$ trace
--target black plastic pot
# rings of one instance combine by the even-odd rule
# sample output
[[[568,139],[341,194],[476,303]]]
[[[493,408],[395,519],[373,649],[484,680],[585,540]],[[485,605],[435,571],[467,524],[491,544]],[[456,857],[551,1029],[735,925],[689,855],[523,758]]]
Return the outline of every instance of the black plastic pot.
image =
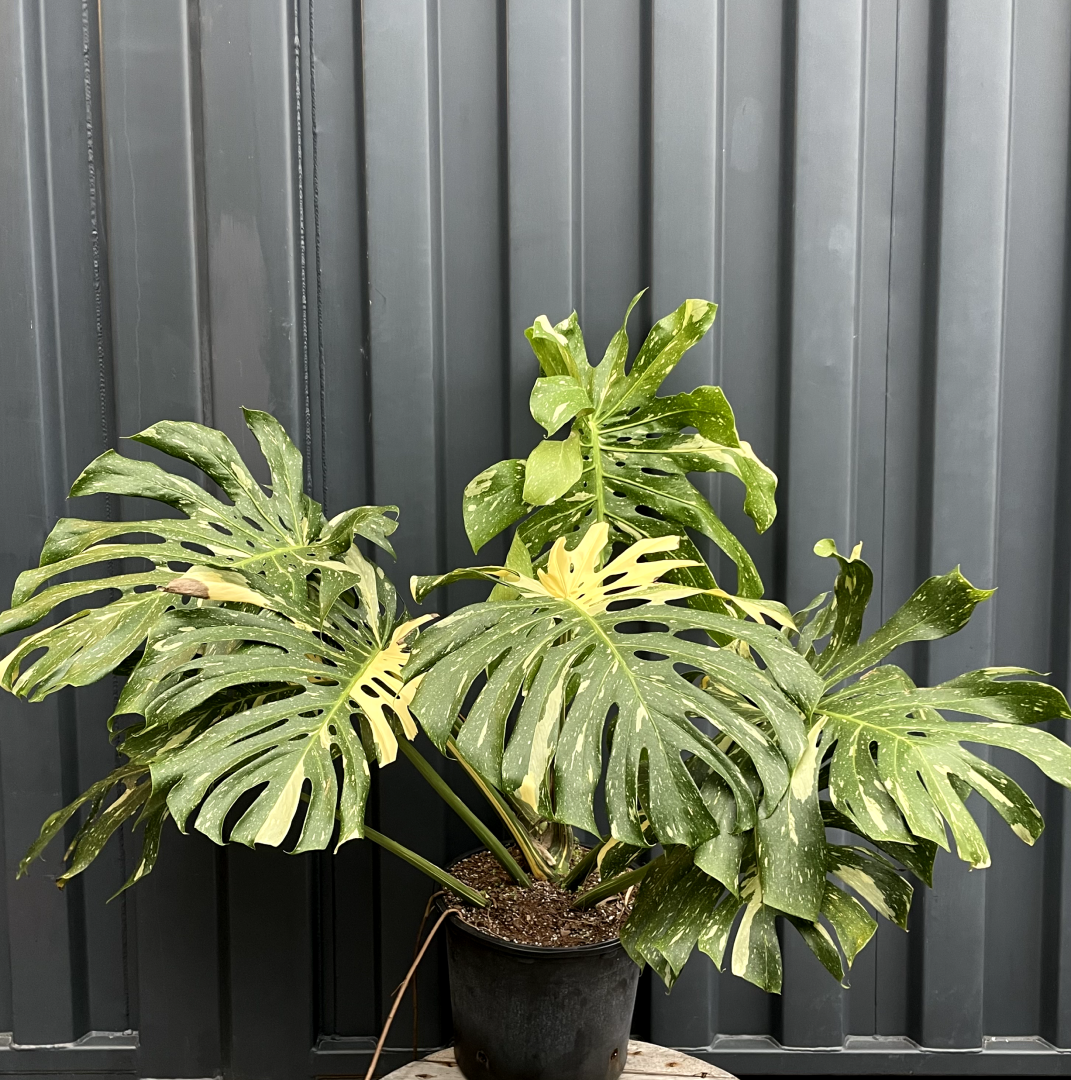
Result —
[[[640,970],[617,940],[570,948],[549,948],[514,944],[481,932],[452,915],[447,921],[447,941],[456,1061],[467,1080],[615,1080],[624,1068]]]

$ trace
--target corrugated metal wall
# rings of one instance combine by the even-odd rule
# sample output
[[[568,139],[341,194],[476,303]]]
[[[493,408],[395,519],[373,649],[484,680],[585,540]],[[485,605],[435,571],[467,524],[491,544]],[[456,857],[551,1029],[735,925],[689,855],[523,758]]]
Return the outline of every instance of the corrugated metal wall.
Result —
[[[397,581],[469,560],[459,509],[462,483],[501,456],[526,453],[537,431],[526,410],[534,363],[520,330],[542,311],[558,320],[576,306],[593,349],[603,348],[633,292],[650,285],[635,321],[648,323],[690,295],[721,303],[714,330],[672,376],[673,389],[720,382],[736,409],[741,431],[782,477],[780,519],[763,538],[748,533],[731,480],[714,488],[729,522],[742,530],[773,593],[800,603],[827,585],[828,568],[809,553],[818,537],[865,541],[887,615],[922,576],[954,565],[1001,592],[964,635],[914,657],[918,674],[942,679],[966,664],[1023,663],[1067,679],[1071,520],[1067,296],[1071,5],[1062,0],[325,0],[6,0],[0,3],[0,318],[3,588],[34,560],[46,531],[61,513],[124,513],[116,504],[66,508],[65,491],[86,460],[162,416],[216,423],[248,450],[239,404],[274,410],[306,451],[310,484],[331,510],[370,500],[402,505]],[[0,1045],[0,1074],[281,1077],[358,1073],[410,955],[427,888],[405,868],[356,843],[334,860],[225,849],[169,834],[158,870],[132,892],[105,904],[126,874],[118,845],[62,894],[51,885],[59,854],[18,884],[12,872],[42,818],[110,767],[103,725],[115,687],[101,686],[34,706],[0,702],[4,883],[0,898],[0,1024],[25,1051]],[[1071,1072],[1071,1007],[1071,827],[1065,795],[1011,764],[1050,822],[1042,842],[1028,850],[997,822],[988,832],[995,868],[970,875],[950,857],[938,860],[938,892],[918,901],[910,936],[884,925],[842,992],[790,936],[784,996],[773,999],[695,959],[672,995],[645,989],[636,1030],[667,1045],[710,1048],[710,1059],[744,1072]],[[438,859],[465,849],[471,840],[398,765],[385,776],[372,810],[384,830]],[[432,958],[420,978],[420,1043],[430,1047],[448,1038],[443,973]],[[403,1015],[392,1041],[404,1047],[411,1020]]]

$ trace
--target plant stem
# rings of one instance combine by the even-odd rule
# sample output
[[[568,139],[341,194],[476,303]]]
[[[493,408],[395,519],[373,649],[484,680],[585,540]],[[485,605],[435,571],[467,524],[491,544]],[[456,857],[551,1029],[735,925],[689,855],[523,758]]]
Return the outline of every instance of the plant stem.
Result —
[[[639,883],[664,855],[629,872],[620,874],[579,895],[571,906],[576,909],[586,909]]]
[[[392,839],[366,825],[364,829],[364,837],[370,840],[412,865],[440,884],[452,890],[477,906],[484,907],[488,906],[488,898],[481,892],[466,885],[449,873]]]
[[[597,862],[600,853],[606,842],[601,840],[592,846],[561,881],[561,885],[564,889],[571,890],[581,885]]]
[[[526,830],[502,795],[488,784],[459,751],[455,740],[451,737],[447,741],[447,749],[462,766],[477,787],[499,815],[514,838],[529,864],[530,869],[534,877],[539,880],[549,880],[551,876]]]
[[[469,827],[475,835],[497,859],[515,882],[525,888],[531,887],[531,880],[502,843],[449,786],[444,779],[408,740],[399,740],[400,749],[445,802]]]

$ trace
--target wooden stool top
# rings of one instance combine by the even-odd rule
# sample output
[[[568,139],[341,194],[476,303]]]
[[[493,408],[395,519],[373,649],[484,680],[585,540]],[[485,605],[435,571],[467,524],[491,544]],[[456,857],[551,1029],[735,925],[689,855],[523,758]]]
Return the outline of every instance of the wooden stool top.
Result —
[[[623,1075],[631,1080],[662,1080],[673,1075],[690,1080],[695,1077],[710,1080],[735,1080],[732,1074],[685,1054],[648,1043],[632,1040],[629,1044],[626,1064]],[[447,1048],[393,1072],[383,1080],[461,1080],[461,1075],[454,1059],[453,1048]]]

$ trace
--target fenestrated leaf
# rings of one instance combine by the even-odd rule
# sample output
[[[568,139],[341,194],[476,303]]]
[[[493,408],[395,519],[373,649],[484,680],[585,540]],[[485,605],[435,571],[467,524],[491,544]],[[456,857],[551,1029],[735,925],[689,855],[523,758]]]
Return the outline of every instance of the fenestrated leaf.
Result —
[[[879,850],[892,857],[913,873],[928,886],[932,887],[933,868],[938,845],[931,841],[915,837],[913,844],[905,844],[876,840],[865,837]],[[835,828],[863,836],[858,824],[835,808],[832,803],[821,799],[821,809],[823,820],[827,828]]]
[[[827,881],[822,908],[822,914],[833,928],[849,969],[859,953],[871,939],[877,928],[877,924],[858,901],[831,883]]]
[[[828,718],[822,739],[834,742],[829,775],[829,791],[835,805],[858,823],[864,835],[879,841],[911,842],[911,833],[948,849],[944,820],[950,826],[960,857],[977,867],[989,865],[989,853],[983,837],[951,779],[974,788],[1008,819],[1017,835],[1030,843],[1041,832],[1040,816],[1019,786],[961,744],[966,742],[1003,747],[1023,755],[1054,780],[1071,787],[1071,748],[1044,730],[998,722],[951,722],[942,718],[899,669],[883,665],[843,691],[825,697],[818,708]]]
[[[1066,698],[1058,689],[1046,683],[1015,677],[1039,674],[1028,669],[1015,667],[981,669],[966,673],[932,688],[919,688],[915,694],[921,702],[932,708],[971,714],[1014,724],[1033,724],[1052,719],[1071,719]]]
[[[758,873],[764,904],[812,923],[818,920],[823,895],[826,871],[826,852],[825,831],[818,800],[817,777],[818,768],[817,745],[822,728],[821,720],[811,731],[806,750],[794,767],[789,788],[772,813],[760,814],[755,830]]]
[[[886,918],[906,930],[913,889],[909,882],[900,877],[892,866],[878,855],[860,848],[837,845],[828,845],[828,870],[856,892]]]
[[[782,961],[776,929],[776,912],[764,904],[761,888],[757,877],[752,877],[742,886],[742,896],[746,903],[733,944],[731,964],[732,973],[743,978],[768,992],[779,993],[782,985]]]
[[[659,841],[694,847],[717,834],[717,827],[680,755],[695,754],[727,782],[737,803],[736,829],[748,829],[755,820],[755,800],[741,769],[694,721],[704,718],[739,745],[754,764],[772,806],[789,786],[789,765],[782,746],[805,745],[801,715],[785,694],[813,695],[813,672],[775,630],[745,621],[670,605],[667,601],[689,595],[689,589],[657,581],[677,560],[639,562],[642,555],[672,549],[677,538],[641,540],[600,570],[596,563],[606,541],[606,523],[594,527],[571,553],[560,539],[536,579],[491,566],[413,582],[418,600],[436,586],[472,576],[507,582],[522,596],[517,601],[469,606],[422,633],[406,671],[423,675],[411,706],[433,740],[442,746],[452,733],[461,704],[482,674],[491,670],[456,737],[465,758],[489,781],[538,808],[550,800],[544,777],[554,769],[554,817],[594,832],[593,797],[602,772],[603,731],[611,715],[617,715],[606,774],[606,804],[613,837],[640,847],[652,842],[639,828],[641,807]],[[679,673],[678,664],[702,672],[761,707],[778,738],[743,718]],[[766,674],[734,652],[678,638],[680,631],[710,629],[746,639],[767,664]],[[642,619],[667,627],[661,632],[627,633],[638,612],[608,609],[624,601],[645,602]],[[525,684],[529,683],[514,730],[506,740],[507,719]]]
[[[128,718],[115,737],[128,762],[48,820],[26,860],[33,859],[79,811],[86,814],[68,852],[68,868],[60,883],[83,871],[124,821],[144,830],[142,854],[128,885],[152,870],[165,820],[175,810],[181,827],[199,806],[198,826],[221,841],[225,813],[245,791],[254,795],[231,836],[246,842],[280,843],[304,794],[310,801],[297,849],[326,846],[340,818],[340,842],[361,834],[369,771],[361,736],[365,734],[382,764],[393,759],[398,735],[415,736],[399,674],[406,655],[403,640],[416,624],[400,624],[394,587],[355,545],[360,536],[390,550],[386,537],[396,528],[385,507],[357,507],[325,521],[319,506],[302,491],[302,458],[273,417],[249,410],[245,416],[271,468],[271,494],[260,488],[226,436],[197,424],[161,422],[135,438],[199,467],[222,488],[230,503],[155,465],[107,453],[87,467],[72,489],[74,495],[103,492],[157,499],[184,516],[132,522],[60,521],[44,546],[39,569],[20,575],[12,609],[0,617],[3,631],[29,625],[60,603],[107,591],[118,597],[25,638],[2,663],[2,685],[35,701],[65,685],[82,685],[116,669],[147,643],[122,692],[117,714]],[[96,566],[110,572],[103,577],[48,586],[51,579]],[[149,563],[150,571],[116,573],[128,559]]]
[[[865,640],[839,652],[834,664],[823,672],[832,684],[875,665],[899,645],[912,641],[934,640],[953,634],[965,626],[977,605],[992,596],[994,591],[976,588],[956,569],[947,574],[932,577],[919,586],[908,600],[876,631]]]
[[[181,829],[197,808],[196,827],[218,843],[224,842],[223,826],[228,813],[246,792],[256,795],[231,831],[229,840],[278,846],[288,834],[304,794],[309,802],[295,852],[326,847],[339,817],[339,844],[363,834],[363,815],[370,773],[358,726],[365,723],[380,764],[391,763],[397,754],[397,739],[387,708],[396,716],[405,738],[417,733],[400,692],[405,639],[421,620],[391,626],[380,637],[356,611],[351,618],[336,604],[319,633],[299,621],[295,611],[288,620],[269,612],[249,613],[209,608],[173,612],[162,620],[149,642],[127,707],[138,705],[148,728],[168,728],[220,691],[253,684],[284,684],[294,692],[250,707],[218,722],[153,764],[153,782],[168,792],[168,807]],[[176,650],[176,643],[198,652],[192,658]],[[336,776],[334,758],[342,759],[341,783]],[[142,685],[152,689],[144,699],[137,696]]]
[[[671,848],[652,868],[644,878],[632,910],[621,931],[622,944],[637,963],[650,963],[670,989],[696,945],[700,929],[713,911],[724,890],[719,883],[692,866],[691,852],[686,848]]]
[[[787,921],[796,929],[810,950],[832,976],[844,986],[848,987],[840,955],[836,945],[823,925],[819,922],[811,922],[792,916],[786,916]]]
[[[601,405],[608,397],[612,398],[625,378],[629,347],[627,328],[628,319],[635,306],[646,290],[642,290],[631,301],[626,310],[622,325],[612,338],[599,365],[594,370],[592,395],[595,402]]]
[[[626,375],[628,341],[624,326],[614,337],[599,368],[590,369],[574,316],[553,328],[542,315],[527,333],[545,377],[535,397],[537,420],[556,423],[576,408],[571,434],[579,437],[580,472],[572,455],[558,471],[555,485],[544,475],[536,486],[530,458],[522,500],[530,504],[545,503],[518,526],[523,539],[538,566],[556,538],[583,531],[596,522],[608,523],[610,543],[629,543],[641,538],[695,530],[719,545],[739,567],[738,594],[752,598],[762,596],[761,580],[749,554],[687,477],[690,472],[729,472],[745,484],[745,509],[761,531],[773,521],[775,478],[737,434],[733,413],[719,388],[703,386],[689,394],[660,398],[654,394],[687,349],[701,339],[712,323],[717,306],[704,300],[689,300],[656,324]],[[480,521],[480,529],[469,528],[470,539],[483,541],[524,514],[514,499],[513,513],[481,512],[482,499],[501,499],[497,487],[478,493],[475,481],[466,491],[466,514]],[[708,590],[716,581],[702,562],[678,575],[680,583]],[[723,610],[717,598],[696,595],[693,604],[717,611]],[[541,467],[563,450],[548,450],[546,442],[537,448]]]
[[[383,543],[396,524],[384,515],[396,507],[357,508],[327,524],[318,505],[294,487],[301,475],[301,456],[276,420],[266,414],[247,409],[246,418],[271,466],[273,495],[266,495],[224,433],[194,423],[164,421],[133,438],[199,467],[224,490],[232,504],[222,502],[191,481],[148,462],[129,459],[108,450],[85,469],[72,488],[72,496],[107,493],[153,499],[180,511],[184,517],[121,522],[60,519],[45,542],[39,568],[22,573],[16,581],[10,610],[0,614],[0,634],[30,627],[63,603],[118,591],[118,598],[103,606],[88,608],[32,636],[0,663],[3,687],[35,701],[67,685],[87,685],[111,671],[140,646],[153,622],[180,597],[158,591],[182,576],[179,567],[192,565],[220,573],[219,582],[242,582],[254,592],[265,591],[253,580],[291,565],[299,573],[268,575],[268,585],[305,592],[304,576],[349,548],[355,532]],[[105,576],[49,585],[51,580],[88,567],[104,568]],[[116,573],[119,559],[148,563],[153,569]],[[42,650],[25,670],[22,661]]]
[[[718,827],[720,833],[696,848],[693,855],[695,865],[719,882],[732,894],[738,896],[741,865],[750,837],[736,832],[736,803],[731,790],[719,776],[697,758],[688,761],[688,767],[699,786],[700,794]],[[753,769],[743,771],[756,800],[761,797],[761,783]]]

